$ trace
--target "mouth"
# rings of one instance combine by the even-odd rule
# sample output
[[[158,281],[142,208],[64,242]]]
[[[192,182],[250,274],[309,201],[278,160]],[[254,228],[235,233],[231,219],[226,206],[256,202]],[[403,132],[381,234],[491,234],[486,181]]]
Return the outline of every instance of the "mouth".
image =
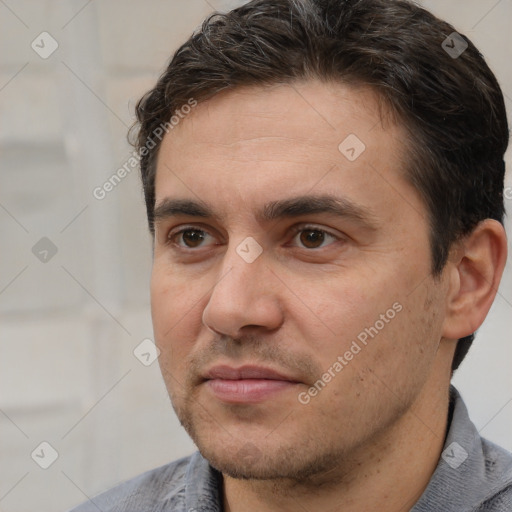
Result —
[[[223,402],[235,404],[246,404],[262,402],[290,390],[294,389],[300,382],[293,377],[284,374],[274,369],[256,366],[244,366],[237,368],[224,365],[211,367],[203,376],[203,382],[208,390],[214,397]]]

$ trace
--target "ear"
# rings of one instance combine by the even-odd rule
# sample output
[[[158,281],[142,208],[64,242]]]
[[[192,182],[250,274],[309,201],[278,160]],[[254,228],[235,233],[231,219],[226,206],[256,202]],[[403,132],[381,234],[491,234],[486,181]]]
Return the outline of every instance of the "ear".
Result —
[[[506,262],[507,256],[507,239],[503,225],[493,219],[486,219],[478,224],[475,229],[454,248],[447,263],[448,281],[448,288],[445,320],[443,326],[443,337],[450,339],[458,339],[474,333],[482,324],[495,298]]]

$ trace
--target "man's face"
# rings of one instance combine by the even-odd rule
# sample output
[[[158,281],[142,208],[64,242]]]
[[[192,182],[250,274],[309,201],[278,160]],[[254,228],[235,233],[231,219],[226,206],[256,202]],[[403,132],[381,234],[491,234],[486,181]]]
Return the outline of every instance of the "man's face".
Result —
[[[447,362],[439,360],[438,349],[442,333],[446,285],[432,278],[427,213],[418,195],[403,177],[406,140],[403,130],[390,122],[382,124],[377,101],[371,91],[310,81],[302,84],[232,90],[197,106],[187,118],[164,138],[157,163],[155,248],[151,287],[153,323],[163,376],[177,415],[207,460],[227,475],[253,478],[304,477],[333,469],[342,457],[355,459],[408,415],[429,392]]]

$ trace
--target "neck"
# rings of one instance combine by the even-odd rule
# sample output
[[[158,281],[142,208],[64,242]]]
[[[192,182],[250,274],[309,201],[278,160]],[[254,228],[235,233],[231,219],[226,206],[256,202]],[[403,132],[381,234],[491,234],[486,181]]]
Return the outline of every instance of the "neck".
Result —
[[[252,480],[239,480],[224,476],[224,511],[229,512],[290,512],[298,509],[335,511],[354,512],[364,510],[378,510],[382,512],[396,512],[410,509],[423,493],[438,463],[446,434],[449,398],[445,383],[436,387],[435,391],[427,385],[411,408],[396,422],[369,442],[334,464],[331,471],[307,482],[299,482],[282,479],[258,481]]]

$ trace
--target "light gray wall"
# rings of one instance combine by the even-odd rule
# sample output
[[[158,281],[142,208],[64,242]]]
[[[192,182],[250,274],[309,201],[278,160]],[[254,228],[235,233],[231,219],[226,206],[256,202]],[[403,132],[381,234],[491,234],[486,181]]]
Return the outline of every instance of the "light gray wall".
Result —
[[[211,0],[88,1],[84,0],[5,0],[0,3],[0,223],[1,243],[0,259],[0,510],[4,512],[61,511],[128,477],[194,451],[194,447],[177,422],[166,395],[156,363],[146,367],[133,355],[133,350],[152,333],[148,302],[150,251],[142,198],[136,167],[101,201],[92,192],[128,161],[131,151],[124,138],[132,121],[134,102],[151,86],[173,51],[211,10],[231,7],[242,2]],[[512,275],[510,261],[493,310],[456,381],[469,405],[473,419],[486,436],[511,450],[512,399],[511,356]],[[478,45],[499,77],[512,112],[512,2],[508,0],[424,0],[425,5],[451,21]],[[31,46],[45,57],[54,44],[42,31],[50,33],[59,46],[48,58],[41,58]],[[48,441],[59,456],[46,471],[40,467],[52,461],[52,449],[39,443]]]

